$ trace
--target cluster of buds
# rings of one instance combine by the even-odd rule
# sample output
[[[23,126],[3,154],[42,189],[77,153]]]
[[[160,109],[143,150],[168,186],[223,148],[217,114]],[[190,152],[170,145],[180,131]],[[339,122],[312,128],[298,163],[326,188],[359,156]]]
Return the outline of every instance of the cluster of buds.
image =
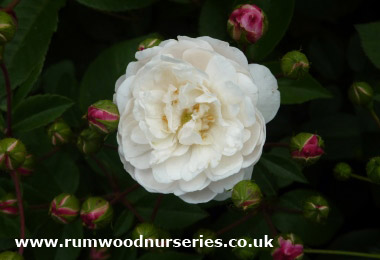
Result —
[[[307,133],[299,133],[291,139],[289,148],[291,153],[292,158],[304,165],[309,165],[315,163],[324,153],[323,146],[324,148],[324,142],[320,136],[315,134]]]
[[[57,146],[62,145],[68,143],[71,139],[73,135],[73,134],[69,125],[62,119],[57,119],[56,121],[49,126],[47,131],[49,138],[54,146]]]
[[[254,248],[255,247],[251,247],[248,245],[253,245],[253,239],[249,237],[243,237],[237,240],[245,240],[246,242],[246,246],[244,247],[237,246],[232,249],[233,252],[237,258],[243,260],[247,260],[254,259],[258,253],[259,251]]]
[[[19,212],[17,203],[17,199],[15,195],[10,193],[6,194],[0,198],[0,213],[2,213],[8,215],[18,215]]]
[[[351,166],[348,164],[343,162],[339,162],[341,163],[336,164],[333,171],[334,173],[335,178],[339,180],[344,181],[350,179],[353,172]]]
[[[138,45],[138,51],[140,51],[157,46],[162,42],[162,40],[158,38],[148,38],[144,40]]]
[[[5,138],[0,141],[0,169],[9,171],[13,171],[17,169],[24,163],[26,156],[26,149],[22,142],[16,139],[12,138]]]
[[[90,250],[90,254],[89,259],[92,260],[105,260],[110,259],[111,256],[108,251],[108,248],[91,248]]]
[[[380,157],[373,157],[375,158],[371,158],[367,164],[366,169],[367,176],[371,179],[370,180],[374,182],[375,183],[380,184]]]
[[[323,223],[327,218],[329,214],[330,209],[328,203],[323,197],[319,196],[312,196],[305,201],[303,208],[303,214],[305,218],[317,223]]]
[[[299,79],[304,77],[309,72],[310,66],[309,60],[307,59],[306,55],[299,51],[292,51],[287,53],[282,57],[281,62],[281,69],[284,76],[288,78],[295,79]]]
[[[82,220],[83,225],[87,228],[93,230],[105,227],[111,222],[113,215],[113,209],[110,203],[106,200],[100,197],[91,197],[83,202],[80,212],[80,216]]]
[[[210,240],[215,241],[216,237],[217,239],[217,235],[214,231],[207,229],[200,229],[193,235],[194,239],[198,239],[198,241],[202,240],[205,242],[206,240]],[[195,250],[200,254],[210,254],[214,252],[215,248],[216,247],[213,247],[201,246],[200,243],[196,245]]]
[[[232,39],[241,44],[244,45],[256,43],[264,35],[267,30],[268,26],[268,22],[265,14],[261,8],[256,5],[250,4],[238,5],[230,15],[227,24],[227,28],[228,32]]]
[[[79,201],[74,195],[63,193],[54,198],[52,202],[51,203],[49,213],[58,223],[65,224],[69,223],[76,219],[77,216],[79,215],[80,205]]]
[[[6,251],[1,253],[0,254],[0,259],[3,260],[23,260],[24,258],[19,254],[15,252],[10,251]]]
[[[241,209],[245,211],[245,210],[255,208],[259,206],[262,200],[263,196],[259,186],[254,182],[250,180],[243,180],[238,183],[233,187],[232,191],[232,195],[231,197],[232,201],[236,207]]]
[[[351,102],[356,105],[360,106],[367,107],[371,105],[373,101],[374,92],[373,89],[368,83],[364,82],[354,82],[350,87],[348,91],[348,96]]]
[[[283,235],[280,235],[275,238],[274,243],[274,247],[272,252],[272,256],[274,260],[299,260],[303,258],[303,245],[299,238],[297,237],[293,234],[287,234]]]

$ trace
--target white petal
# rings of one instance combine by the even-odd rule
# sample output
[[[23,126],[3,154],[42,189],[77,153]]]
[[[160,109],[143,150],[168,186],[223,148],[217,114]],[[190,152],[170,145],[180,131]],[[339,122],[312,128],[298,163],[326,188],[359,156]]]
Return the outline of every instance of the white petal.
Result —
[[[172,157],[166,160],[165,162],[152,166],[152,172],[154,177],[157,182],[164,183],[169,183],[181,179],[181,171],[184,165],[188,162],[190,157],[190,153],[189,153],[184,154],[184,155],[176,157]]]
[[[217,194],[211,191],[207,188],[204,189],[204,190],[192,192],[190,193],[186,193],[183,195],[179,196],[181,199],[188,203],[194,204],[203,203],[207,202],[213,199]]]
[[[259,92],[257,107],[262,114],[264,118],[266,123],[272,120],[276,114],[280,106],[280,92],[278,91],[278,87],[277,80],[267,67],[261,65],[255,64],[250,64],[249,67],[250,72],[255,84],[258,88]]]
[[[135,172],[135,178],[137,182],[150,192],[156,192],[165,193],[165,194],[173,192],[173,188],[174,184],[172,183],[164,184],[166,183],[160,183],[156,181],[153,177],[153,175],[151,169],[144,170],[136,169]]]
[[[228,177],[239,172],[241,170],[243,161],[243,156],[239,153],[237,153],[232,156],[223,156],[221,159],[219,165],[214,168],[210,168],[208,173],[208,177],[212,180],[215,181],[223,179]]]
[[[207,178],[206,174],[202,173],[193,179],[189,181],[180,180],[179,183],[179,188],[185,192],[192,192],[204,189],[206,187],[210,184],[210,180]]]

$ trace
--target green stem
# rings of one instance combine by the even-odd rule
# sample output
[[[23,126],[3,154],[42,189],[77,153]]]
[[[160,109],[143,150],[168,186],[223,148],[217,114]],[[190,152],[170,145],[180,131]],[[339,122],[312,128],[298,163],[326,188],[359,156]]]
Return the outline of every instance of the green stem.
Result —
[[[330,250],[312,249],[304,249],[304,253],[321,254],[339,255],[352,256],[362,257],[369,258],[380,259],[380,254],[373,254],[358,252],[354,252],[338,250]]]
[[[380,128],[380,119],[376,113],[373,107],[371,108],[369,108],[370,113],[372,117],[375,121],[379,128]]]
[[[368,178],[360,175],[355,174],[351,174],[351,177],[364,181],[372,183],[375,183]]]

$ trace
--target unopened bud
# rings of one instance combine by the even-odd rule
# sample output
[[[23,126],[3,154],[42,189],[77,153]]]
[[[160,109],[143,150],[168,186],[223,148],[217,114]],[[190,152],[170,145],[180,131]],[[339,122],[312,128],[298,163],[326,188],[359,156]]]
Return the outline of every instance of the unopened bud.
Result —
[[[200,239],[197,241],[199,241],[196,245],[195,249],[198,253],[203,254],[209,254],[214,252],[215,251],[215,247],[214,246],[207,246],[206,244],[211,245],[209,244],[213,245],[213,244],[217,237],[216,233],[214,231],[207,229],[200,229],[194,234],[193,238],[196,239]]]
[[[58,146],[67,143],[71,140],[73,134],[70,127],[63,119],[59,119],[50,125],[47,131],[52,144],[55,146]]]
[[[289,146],[292,158],[304,165],[309,165],[314,163],[319,160],[319,159],[324,153],[323,146],[324,148],[324,143],[322,139],[319,135],[308,133],[300,133],[293,137],[290,142],[290,146]]]
[[[147,239],[158,239],[159,237],[159,229],[154,226],[153,224],[149,223],[140,223],[142,224],[138,224],[134,229],[132,233],[132,238],[135,239],[139,239],[141,235],[145,241],[146,238]]]
[[[367,164],[366,168],[367,176],[375,183],[380,184],[380,157],[375,157],[371,159],[370,160]]]
[[[95,130],[89,129],[84,129],[80,134],[77,141],[77,146],[80,151],[85,154],[93,154],[99,151],[102,146],[104,141],[104,137],[100,133]]]
[[[245,4],[236,7],[229,17],[227,24],[227,29],[232,39],[239,43],[244,44],[252,44],[257,42],[264,35],[267,30],[268,26],[268,22],[265,14],[262,9],[255,5],[251,4]]]
[[[310,68],[310,64],[306,56],[306,55],[299,51],[291,51],[284,55],[282,59],[281,60],[281,66],[282,72],[285,77],[295,79],[299,79],[305,76],[308,72]]]
[[[368,83],[364,82],[354,82],[351,86],[348,91],[348,96],[351,102],[356,105],[363,106],[367,106],[371,104],[373,100],[374,93],[373,89]]]
[[[16,170],[20,175],[27,176],[31,175],[34,172],[35,168],[35,160],[33,155],[30,154],[25,157],[25,160],[21,166]]]
[[[312,196],[305,201],[303,209],[303,213],[304,217],[314,222],[319,223],[324,222],[327,218],[329,214],[329,210],[330,210],[328,203],[323,197],[319,196]]]
[[[349,164],[342,162],[341,162],[337,164],[336,165],[334,168],[334,174],[335,178],[342,181],[350,179],[353,172],[351,167]]]
[[[138,51],[140,51],[157,46],[162,42],[161,39],[157,38],[148,38],[144,40],[138,45]]]
[[[253,245],[253,239],[249,237],[243,237],[237,240],[239,241],[244,240],[247,242],[244,242],[246,246],[237,246],[232,249],[233,252],[238,259],[245,260],[249,260],[254,259],[257,254],[258,254],[258,250],[254,247],[250,247],[249,245]],[[240,244],[242,243],[241,241]]]
[[[0,198],[0,213],[2,213],[8,215],[18,215],[19,211],[17,203],[17,199],[15,195],[10,193],[8,193]]]
[[[90,197],[84,202],[83,202],[80,214],[81,219],[84,226],[91,230],[102,228],[108,225],[112,221],[113,215],[113,209],[108,201],[100,197]]]
[[[286,235],[281,235],[277,236],[274,240],[274,247],[272,253],[273,260],[285,260],[283,259],[292,260],[299,260],[303,258],[303,249],[304,251],[303,245],[300,239],[293,234],[284,234]]]
[[[3,45],[11,41],[14,37],[17,27],[16,23],[13,17],[7,13],[3,11],[0,11],[0,45]]]
[[[108,248],[91,248],[90,251],[90,257],[89,255],[90,260],[105,260],[110,259],[111,256],[108,251],[109,251]]]
[[[109,100],[102,100],[95,103],[88,108],[87,118],[89,123],[90,128],[98,131],[104,134],[108,134],[116,130],[118,126],[119,118],[119,114],[117,106],[113,102]]]
[[[25,161],[26,153],[26,149],[22,142],[16,139],[12,138],[6,138],[1,140],[0,141],[0,169],[12,171],[18,168]]]
[[[71,222],[78,216],[80,208],[80,204],[79,201],[74,195],[63,193],[54,198],[54,199],[51,203],[49,213],[53,218],[55,220],[59,223],[66,224]]]
[[[0,259],[3,260],[24,260],[24,258],[19,254],[15,252],[10,251],[6,251],[1,253],[0,254]]]
[[[261,203],[263,197],[259,186],[254,182],[250,180],[243,180],[238,183],[233,187],[231,199],[235,206],[244,210],[255,208]]]

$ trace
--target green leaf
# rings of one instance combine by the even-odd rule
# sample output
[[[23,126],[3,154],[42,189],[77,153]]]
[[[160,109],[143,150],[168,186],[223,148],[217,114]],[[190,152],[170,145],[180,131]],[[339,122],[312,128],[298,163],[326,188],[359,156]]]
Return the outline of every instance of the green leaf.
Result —
[[[308,73],[304,78],[296,80],[282,77],[278,79],[279,90],[281,94],[281,104],[300,104],[311,100],[325,98],[331,98],[332,96],[329,90],[325,88],[316,80]],[[275,76],[281,72],[279,62],[270,62],[266,64],[266,65],[271,71]]]
[[[227,35],[227,27],[228,13],[231,5],[231,1],[227,0],[207,0],[204,4],[201,11],[199,23],[199,32],[201,36],[209,36],[214,38],[221,39],[221,40],[226,39]]]
[[[116,12],[120,12],[135,9],[143,8],[148,6],[155,2],[155,0],[76,0],[80,3],[86,6],[104,11]]]
[[[255,165],[253,172],[252,179],[253,180],[257,183],[266,196],[271,197],[276,196],[276,195],[278,188],[274,179],[274,177],[272,173],[265,167],[261,161],[259,163]]]
[[[375,66],[380,69],[380,54],[378,50],[378,49],[380,45],[380,22],[373,22],[375,23],[362,24],[354,26],[359,33],[359,34],[362,44],[364,51],[368,57]]]
[[[67,109],[73,105],[73,102],[69,99],[65,97],[57,95],[51,95],[48,94],[44,95],[39,95],[33,96],[28,98],[15,109],[14,114],[14,124],[13,126],[16,131],[23,132],[32,130],[36,128],[44,126],[53,121],[64,113]]]
[[[266,169],[270,172],[275,176],[278,176],[286,179],[303,183],[307,183],[308,182],[306,178],[304,176],[298,165],[289,158],[286,158],[281,156],[269,154],[266,154],[261,157],[260,161]]]
[[[137,38],[119,43],[103,51],[91,64],[88,68],[82,80],[80,87],[80,107],[84,112],[88,106],[97,101],[103,99],[112,99],[116,80],[125,73],[128,63],[133,60],[137,49],[137,46],[142,40],[152,36],[148,36]],[[100,78],[99,75],[103,75]]]
[[[0,251],[6,250],[11,248],[15,246],[14,243],[14,238],[17,238],[19,235],[19,223],[17,218],[12,218],[8,216],[1,214],[0,215]]]
[[[134,219],[134,217],[131,211],[127,210],[124,210],[120,215],[116,221],[115,223],[114,230],[114,235],[115,237],[119,237],[125,234],[132,226]]]
[[[163,252],[150,252],[143,255],[138,259],[141,260],[179,260],[177,259],[186,260],[199,260],[203,259],[203,256],[201,255],[189,254],[179,252],[171,251],[165,251]]]
[[[207,217],[208,213],[196,205],[187,204],[175,196],[171,196],[165,195],[162,200],[162,202],[155,219],[155,224],[165,229],[182,229],[199,221]],[[146,219],[150,219],[156,200],[151,196],[147,196],[142,200],[138,202],[137,211]]]
[[[253,2],[262,8],[267,16],[269,22],[268,26],[268,30],[262,38],[255,44],[250,46],[248,50],[249,56],[253,58],[254,61],[260,61],[264,59],[268,54],[270,54],[275,47],[280,41],[285,34],[290,23],[292,18],[295,2],[294,0],[257,0]]]
[[[287,233],[291,232],[297,234],[302,239],[305,244],[312,246],[319,246],[325,243],[331,239],[342,224],[343,220],[341,215],[335,206],[330,201],[330,214],[325,224],[320,224],[314,223],[305,219],[302,214],[297,214],[278,211],[274,214],[272,218],[275,225],[280,231],[280,232]],[[316,192],[305,190],[295,190],[287,193],[282,196],[279,201],[278,206],[285,208],[296,210],[302,210],[304,201],[308,197],[318,194]]]
[[[4,59],[9,71],[12,88],[15,88],[21,84],[29,78],[36,67],[36,63],[43,60],[47,52],[51,37],[57,27],[58,16],[58,12],[65,2],[64,0],[30,0],[26,1],[21,1],[19,5],[15,8],[15,12],[18,18],[18,29],[14,38],[6,47],[5,55]],[[0,96],[4,95],[4,82],[2,74],[0,74]]]
[[[79,219],[74,222],[66,225],[65,225],[63,229],[62,235],[60,241],[60,243],[64,243],[65,239],[82,239],[83,237],[83,226],[80,220]],[[81,249],[80,247],[75,247],[69,246],[71,247],[58,247],[57,250],[54,260],[73,260],[78,259]]]
[[[50,173],[54,178],[57,184],[62,192],[71,193],[75,193],[78,187],[80,178],[80,172],[74,160],[69,153],[65,152],[60,152],[60,153],[53,155],[50,159],[46,161],[47,168],[49,169]]]

